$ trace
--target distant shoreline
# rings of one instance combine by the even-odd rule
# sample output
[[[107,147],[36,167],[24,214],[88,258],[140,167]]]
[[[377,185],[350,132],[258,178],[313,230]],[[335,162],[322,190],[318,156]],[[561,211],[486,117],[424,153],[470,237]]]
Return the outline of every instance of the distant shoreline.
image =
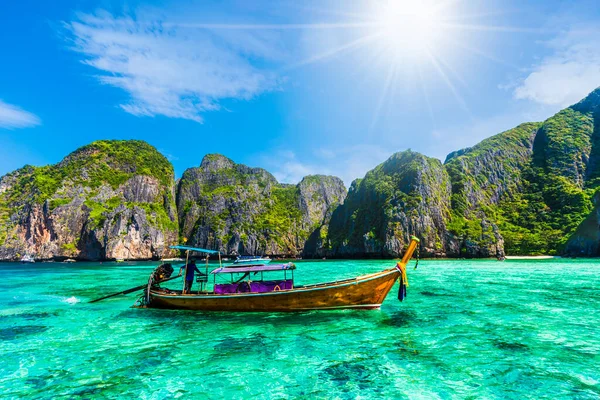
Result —
[[[68,262],[53,260],[36,260],[35,263],[75,264],[84,263],[92,263],[114,265],[143,262],[158,263],[164,263],[185,264],[185,259],[151,260],[153,259],[132,259],[119,262],[112,260],[77,260],[74,262]],[[396,262],[400,258],[329,258],[325,259],[317,258],[306,258],[302,259],[288,258],[280,258],[272,260],[276,262],[290,262],[307,261],[312,262],[327,261],[331,262],[340,261],[385,261]],[[543,255],[535,256],[506,256],[504,260],[509,261],[528,260],[532,261],[539,260],[544,260],[577,258],[586,259],[599,257],[570,257]],[[446,261],[448,262],[453,261],[459,263],[463,261],[483,260],[496,261],[495,257],[479,258],[472,258],[424,257],[420,261]],[[0,260],[1,264],[28,264],[15,260]],[[228,260],[222,260],[222,264],[229,264],[233,262],[233,258]],[[218,263],[218,259],[210,258],[211,264]],[[415,262],[415,259],[410,260]]]

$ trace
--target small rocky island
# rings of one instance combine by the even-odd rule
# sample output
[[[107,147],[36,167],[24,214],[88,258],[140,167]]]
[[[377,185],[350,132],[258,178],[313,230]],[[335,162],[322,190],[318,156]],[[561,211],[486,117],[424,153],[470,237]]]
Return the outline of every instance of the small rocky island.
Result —
[[[153,147],[142,141],[98,141],[76,150],[58,164],[42,167],[26,166],[0,178],[0,260],[17,260],[26,253],[40,259],[108,260],[113,259],[156,259],[175,255],[167,247],[183,240],[191,245],[220,250],[224,255],[244,254],[316,257],[397,257],[405,248],[412,234],[422,238],[421,256],[454,257],[499,257],[507,253],[513,255],[559,254],[574,256],[600,256],[600,195],[597,190],[600,185],[600,88],[581,101],[541,123],[527,123],[484,140],[475,146],[450,153],[444,163],[409,150],[395,154],[352,184],[347,192],[340,178],[319,175],[307,176],[295,185],[279,183],[267,170],[240,165],[217,153],[205,156],[200,166],[188,169],[176,183],[171,163]]]

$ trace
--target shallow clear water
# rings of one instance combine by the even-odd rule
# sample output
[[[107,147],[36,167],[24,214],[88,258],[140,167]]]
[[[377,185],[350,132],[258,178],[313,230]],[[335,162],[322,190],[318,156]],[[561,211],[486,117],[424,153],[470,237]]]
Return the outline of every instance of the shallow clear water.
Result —
[[[134,294],[87,305],[86,301],[143,283],[157,263],[107,264],[0,264],[0,386],[3,398],[48,398],[81,396],[87,398],[139,397],[157,399],[194,395],[199,398],[281,398],[285,397],[326,398],[541,398],[600,398],[600,260],[482,261],[423,260],[417,270],[409,269],[409,296],[403,303],[397,302],[397,283],[380,310],[311,312],[291,314],[200,313],[196,312],[131,309]],[[394,264],[389,261],[300,261],[295,278],[298,284],[338,279],[376,271]]]

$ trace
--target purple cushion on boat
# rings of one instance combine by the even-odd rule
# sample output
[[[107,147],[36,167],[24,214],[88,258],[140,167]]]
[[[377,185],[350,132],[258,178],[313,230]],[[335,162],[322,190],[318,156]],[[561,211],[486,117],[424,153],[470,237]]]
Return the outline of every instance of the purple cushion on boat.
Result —
[[[251,292],[256,293],[263,293],[276,291],[281,290],[288,290],[292,289],[293,284],[291,280],[283,280],[279,281],[262,281],[250,282]],[[240,282],[241,283],[225,284],[215,284],[214,289],[215,294],[229,294],[243,292],[246,287],[244,283]],[[245,286],[239,288],[237,287],[241,284]]]

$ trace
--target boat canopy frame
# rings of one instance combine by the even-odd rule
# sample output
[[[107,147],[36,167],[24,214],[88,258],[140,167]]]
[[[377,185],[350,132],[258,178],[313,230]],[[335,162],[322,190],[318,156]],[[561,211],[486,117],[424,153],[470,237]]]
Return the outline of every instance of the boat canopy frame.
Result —
[[[236,267],[232,267],[228,266],[216,268],[210,272],[212,274],[234,273],[257,272],[264,272],[281,271],[297,269],[295,265],[291,263],[286,264],[257,265],[250,266]]]
[[[202,284],[207,283],[208,279],[208,263],[210,254],[217,254],[219,261],[219,267],[222,268],[222,264],[221,255],[220,251],[216,250],[212,250],[183,245],[175,245],[173,246],[169,246],[170,249],[181,250],[185,251],[186,253],[185,269],[182,281],[183,280],[182,293],[185,293],[185,278],[187,275],[187,271],[189,260],[189,256],[190,252],[195,252],[207,254],[206,255],[205,275],[206,279],[202,279],[200,282],[200,292],[202,289]]]
[[[269,265],[263,264],[252,265],[240,267],[236,266],[229,266],[223,267],[220,250],[212,250],[183,245],[174,245],[169,247],[170,249],[186,251],[185,269],[182,289],[182,293],[185,293],[185,276],[187,276],[187,270],[189,262],[189,256],[190,252],[196,252],[206,254],[205,274],[201,282],[200,292],[202,289],[202,283],[207,283],[209,274],[208,267],[209,255],[216,254],[218,255],[219,263],[219,267],[210,272],[213,276],[213,285],[216,285],[216,279],[217,275],[222,274],[229,273],[231,281],[233,282],[233,274],[243,274],[246,276],[251,273],[256,274],[260,272],[261,281],[264,281],[264,272],[284,271],[284,280],[287,280],[287,272],[291,270],[291,280],[294,281],[294,271],[296,267],[293,263]]]
[[[182,245],[176,245],[168,247],[172,249],[173,249],[189,251],[198,252],[209,254],[220,254],[220,251],[216,250],[211,250]]]

